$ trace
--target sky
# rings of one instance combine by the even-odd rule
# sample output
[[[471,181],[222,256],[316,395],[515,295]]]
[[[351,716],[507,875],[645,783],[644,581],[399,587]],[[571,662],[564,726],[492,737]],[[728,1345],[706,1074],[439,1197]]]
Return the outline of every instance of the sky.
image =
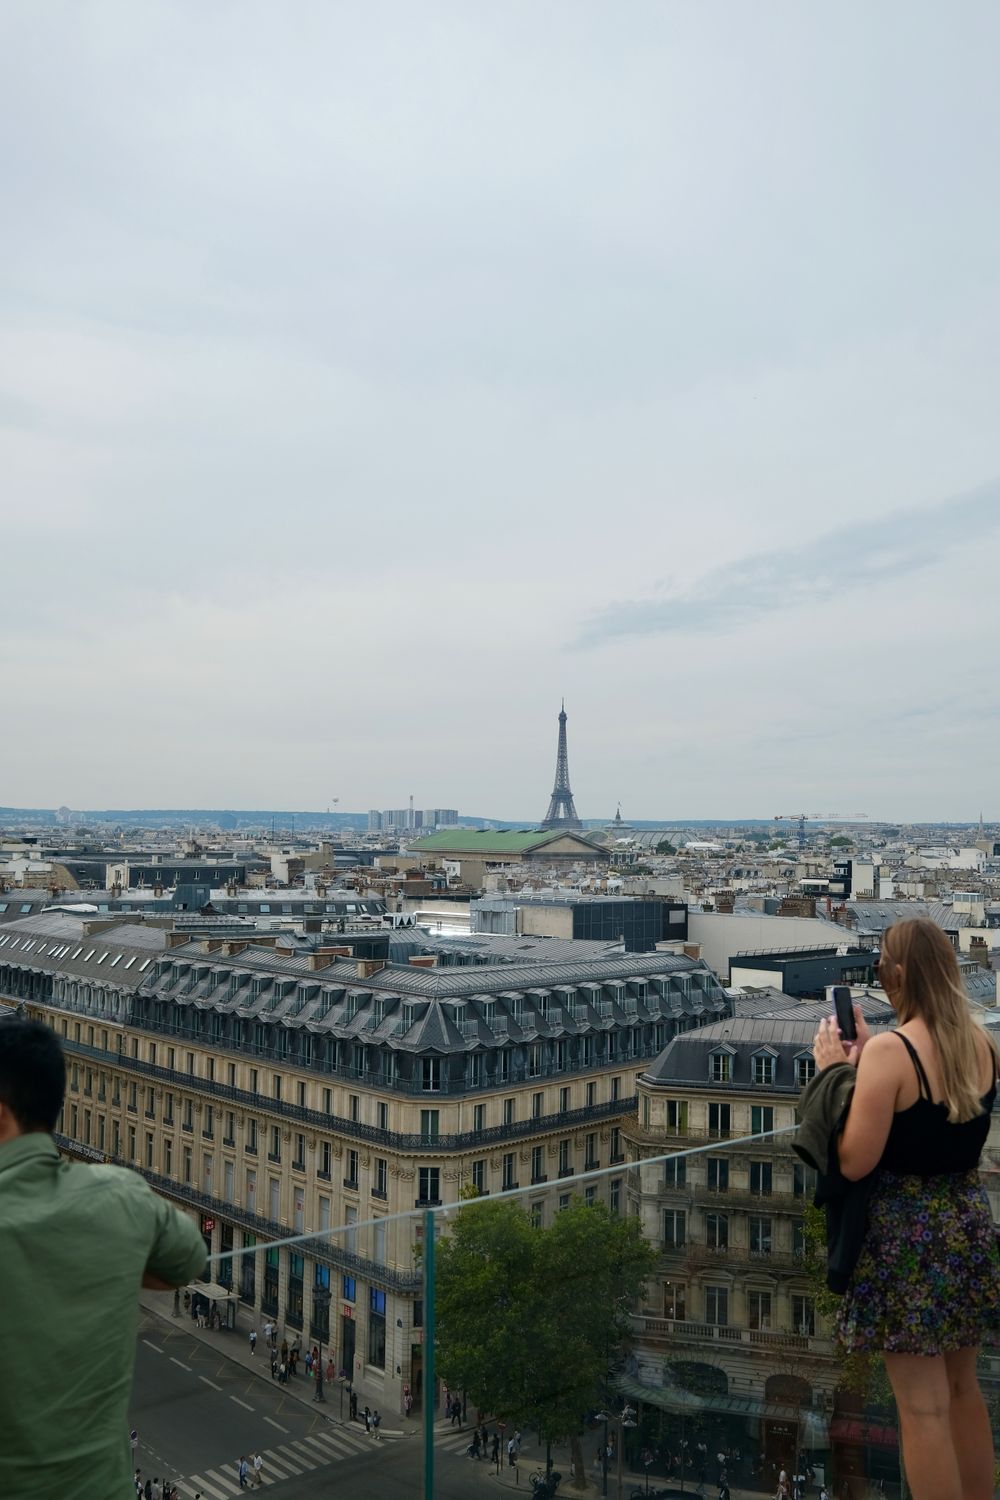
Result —
[[[251,0],[7,0],[0,16],[0,202],[0,806],[286,808],[442,806],[500,818],[542,818],[552,786],[560,698],[567,702],[571,778],[580,816],[679,819],[829,812],[896,820],[999,818],[997,648],[1000,631],[1000,113],[995,78],[1000,12],[993,3],[660,0],[261,4]]]

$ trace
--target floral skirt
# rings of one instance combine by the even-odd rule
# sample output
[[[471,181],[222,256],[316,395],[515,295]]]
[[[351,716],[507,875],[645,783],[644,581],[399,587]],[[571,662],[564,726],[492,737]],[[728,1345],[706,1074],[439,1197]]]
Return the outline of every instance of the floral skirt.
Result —
[[[924,1178],[883,1172],[870,1200],[868,1225],[859,1259],[836,1319],[835,1336],[846,1352],[878,1350],[932,1356],[996,1340],[1000,1325],[1000,1254],[988,1202],[977,1171]]]

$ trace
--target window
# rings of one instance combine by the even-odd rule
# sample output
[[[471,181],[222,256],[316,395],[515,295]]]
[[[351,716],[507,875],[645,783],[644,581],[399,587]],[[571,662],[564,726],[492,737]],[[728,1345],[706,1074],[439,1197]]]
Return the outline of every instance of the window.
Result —
[[[223,1140],[223,1144],[229,1145],[233,1145],[235,1141],[235,1113],[230,1111],[226,1113],[225,1120],[225,1127]]]
[[[811,1080],[815,1076],[816,1066],[814,1058],[810,1055],[805,1055],[795,1058],[795,1077],[796,1085],[800,1088],[804,1088]]]
[[[596,1102],[596,1083],[592,1082],[588,1082],[586,1086],[586,1106],[589,1108],[593,1107]],[[584,1040],[592,1044],[592,1038],[589,1037]],[[587,1066],[592,1060],[592,1058],[587,1060]]]
[[[486,1193],[486,1163],[485,1158],[472,1162],[471,1171],[471,1182],[474,1188],[481,1194]]]
[[[728,1249],[728,1215],[715,1212],[710,1212],[705,1214],[706,1236],[706,1243],[710,1249],[719,1251]]]
[[[710,1191],[719,1192],[727,1192],[729,1185],[729,1163],[728,1158],[708,1158],[707,1165],[707,1184]]]
[[[558,1156],[558,1172],[560,1176],[570,1175],[572,1169],[570,1163],[570,1148],[571,1142],[567,1139],[559,1141]]]
[[[584,1199],[586,1206],[593,1206],[596,1201],[596,1185],[589,1185],[585,1188]]]
[[[664,1188],[684,1188],[688,1180],[688,1157],[668,1157],[663,1166],[663,1182]]]
[[[378,1219],[373,1224],[373,1258],[377,1264],[384,1265],[386,1258],[386,1246],[387,1232],[385,1220]]]
[[[356,1300],[356,1285],[355,1278],[344,1275],[342,1284],[343,1300],[354,1303]]]
[[[470,1087],[481,1087],[485,1080],[485,1059],[483,1053],[474,1053],[470,1059]]]
[[[279,1178],[269,1178],[269,1214],[272,1220],[276,1222],[280,1220],[280,1196],[281,1182]]]
[[[509,1125],[514,1122],[515,1112],[515,1100],[512,1096],[504,1099],[503,1104],[503,1125]]]
[[[150,1132],[145,1132],[145,1164],[147,1169],[152,1169],[154,1164],[153,1154],[154,1152],[154,1135]],[[84,1116],[89,1124],[89,1111],[87,1111]],[[89,1127],[85,1133],[85,1139],[89,1139]]]
[[[532,1183],[539,1183],[546,1180],[544,1172],[544,1148],[541,1146],[533,1146],[531,1153],[531,1179]]]
[[[368,1342],[368,1364],[380,1369],[385,1369],[386,1297],[384,1292],[372,1286],[369,1297]]]
[[[728,1326],[728,1288],[721,1286],[705,1286],[705,1323],[717,1326]]]
[[[613,1077],[611,1081],[611,1101],[617,1101],[621,1096],[621,1077]]]
[[[290,1326],[301,1330],[303,1323],[303,1298],[304,1260],[302,1256],[293,1252],[289,1253],[289,1275],[287,1297],[286,1320]]]
[[[419,1188],[419,1202],[423,1204],[440,1202],[440,1169],[436,1167],[421,1166],[419,1170],[418,1178]]]
[[[751,1193],[768,1196],[772,1193],[772,1163],[764,1161],[751,1161],[750,1166],[749,1183]]]
[[[770,1256],[772,1249],[772,1220],[768,1217],[750,1216],[749,1221],[749,1248],[751,1255],[760,1256]]]
[[[541,1117],[543,1113],[543,1106],[544,1096],[542,1092],[535,1092],[532,1096],[532,1118],[537,1119]]]
[[[276,1126],[271,1128],[270,1137],[270,1141],[269,1160],[276,1163],[280,1163],[281,1158],[280,1143],[280,1128]]]
[[[305,1164],[305,1135],[297,1132],[294,1138],[295,1142],[295,1152],[292,1164],[295,1169],[304,1170]]]
[[[749,1290],[747,1294],[747,1311],[748,1327],[752,1330],[768,1330],[771,1325],[771,1294],[765,1291]]]
[[[688,1100],[666,1100],[666,1117],[667,1131],[673,1134],[686,1135],[688,1131]]]
[[[816,1170],[800,1162],[796,1162],[793,1167],[793,1192],[796,1197],[813,1196],[816,1190],[817,1178]]]
[[[769,1053],[756,1053],[752,1059],[752,1079],[754,1084],[766,1086],[773,1085],[775,1077],[775,1057]]]
[[[173,1147],[172,1141],[167,1137],[164,1141],[164,1172],[168,1177],[173,1175],[172,1151]]]
[[[332,1147],[329,1141],[320,1142],[317,1172],[318,1176],[328,1180],[331,1176],[332,1166]]]
[[[610,1212],[614,1215],[620,1215],[621,1211],[621,1190],[622,1178],[613,1178],[610,1183],[609,1196],[609,1202]]]
[[[710,1076],[712,1081],[716,1083],[727,1083],[732,1081],[732,1055],[724,1051],[718,1051],[710,1054]]]
[[[724,1138],[729,1136],[731,1132],[731,1108],[730,1104],[710,1103],[708,1111],[708,1132],[710,1137],[719,1138]]]
[[[439,1091],[441,1082],[441,1060],[437,1057],[424,1057],[422,1061],[421,1077],[423,1091]]]
[[[750,1115],[751,1119],[750,1134],[759,1134],[774,1130],[774,1110],[772,1106],[751,1106]]]
[[[681,1210],[666,1209],[663,1215],[663,1249],[680,1249],[686,1242],[686,1212]]]
[[[254,1254],[250,1253],[256,1244],[256,1238],[252,1233],[243,1232],[243,1242],[244,1252],[240,1257],[240,1299],[252,1304],[255,1300],[255,1276],[256,1258]]]
[[[420,1132],[422,1141],[427,1142],[437,1141],[439,1137],[439,1110],[421,1110],[420,1115],[421,1128]]]
[[[352,1122],[359,1122],[359,1096],[352,1093],[349,1097],[349,1117]]]
[[[543,1205],[542,1201],[537,1201],[532,1203],[529,1210],[531,1226],[536,1229],[541,1228],[543,1224]]]
[[[473,1107],[473,1132],[481,1132],[483,1128],[484,1116],[484,1105],[478,1104]]]
[[[267,1249],[264,1255],[264,1283],[261,1301],[261,1309],[269,1314],[278,1313],[278,1291],[279,1257],[280,1252],[276,1249]]]
[[[232,1204],[234,1200],[235,1182],[235,1163],[231,1160],[225,1160],[224,1165],[224,1184],[223,1197],[226,1202]]]
[[[666,1282],[664,1286],[664,1318],[672,1320],[686,1320],[686,1287],[681,1284]]]
[[[388,1130],[388,1104],[380,1101],[377,1106],[377,1114],[378,1128],[383,1131]]]
[[[516,1188],[517,1184],[515,1176],[515,1157],[514,1153],[506,1153],[503,1158],[503,1169],[502,1186],[504,1190],[508,1190]]]
[[[793,1255],[797,1258],[801,1259],[805,1257],[807,1248],[804,1224],[800,1221],[793,1223]]]
[[[345,1181],[345,1185],[353,1188],[357,1188],[359,1179],[358,1175],[359,1163],[359,1152],[355,1149],[349,1149],[347,1153],[347,1176]]]
[[[795,1332],[803,1336],[815,1337],[815,1306],[814,1299],[810,1296],[793,1294],[791,1299],[792,1319]]]
[[[183,1149],[182,1168],[182,1180],[185,1185],[190,1185],[192,1181],[192,1149],[186,1145]],[[129,1131],[130,1139],[130,1155],[134,1160],[134,1128],[130,1127]]]
[[[622,1150],[621,1131],[620,1127],[613,1127],[611,1133],[611,1151],[610,1156],[612,1163],[623,1160],[624,1154]]]
[[[345,1230],[345,1248],[350,1255],[357,1255],[357,1232],[358,1210],[355,1205],[346,1205],[344,1210]]]
[[[249,1167],[246,1171],[246,1207],[252,1212],[256,1212],[256,1170]]]
[[[252,1154],[257,1154],[258,1146],[258,1128],[256,1119],[249,1119],[247,1126],[246,1152]]]
[[[565,1086],[560,1088],[559,1095],[559,1109],[560,1113],[568,1113],[570,1109],[570,1088]]]
[[[597,1137],[596,1133],[588,1133],[585,1139],[585,1169],[595,1168],[599,1166],[599,1162],[597,1154]]]
[[[387,1196],[387,1178],[388,1168],[386,1159],[377,1158],[375,1164],[375,1182],[373,1192],[384,1198]]]

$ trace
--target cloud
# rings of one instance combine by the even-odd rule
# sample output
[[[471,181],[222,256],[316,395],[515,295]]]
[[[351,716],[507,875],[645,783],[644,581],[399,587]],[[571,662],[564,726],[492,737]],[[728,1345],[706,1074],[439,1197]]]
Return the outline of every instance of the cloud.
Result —
[[[626,637],[712,632],[718,633],[807,604],[812,608],[850,591],[904,577],[930,565],[957,547],[973,545],[986,533],[1000,528],[1000,484],[999,480],[966,495],[952,498],[933,507],[898,511],[864,523],[855,522],[801,544],[752,555],[708,572],[687,591],[663,598],[663,589],[644,598],[616,601],[589,619],[576,644],[590,647]]]

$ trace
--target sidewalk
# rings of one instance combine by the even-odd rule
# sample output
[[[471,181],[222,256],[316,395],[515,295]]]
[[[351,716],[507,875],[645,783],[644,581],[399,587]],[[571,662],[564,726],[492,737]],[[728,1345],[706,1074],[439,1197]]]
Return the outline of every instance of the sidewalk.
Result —
[[[256,1353],[250,1353],[249,1329],[219,1330],[199,1327],[182,1305],[178,1315],[174,1316],[174,1294],[170,1292],[155,1292],[142,1289],[138,1297],[141,1308],[196,1341],[205,1344],[247,1372],[271,1384],[270,1356],[259,1328]],[[336,1425],[363,1427],[363,1422],[351,1422],[349,1416],[349,1396],[345,1381],[324,1382],[324,1405],[313,1401],[315,1387],[312,1377],[305,1374],[304,1367],[300,1362],[300,1372],[281,1387],[282,1396],[296,1399],[316,1412],[322,1410],[327,1420]],[[355,1383],[354,1388],[360,1412],[366,1405],[381,1412],[380,1437],[399,1438],[420,1431],[419,1417],[405,1419],[399,1414],[381,1410],[382,1394]],[[303,1357],[308,1344],[302,1339]],[[282,1331],[282,1338],[294,1331]]]

